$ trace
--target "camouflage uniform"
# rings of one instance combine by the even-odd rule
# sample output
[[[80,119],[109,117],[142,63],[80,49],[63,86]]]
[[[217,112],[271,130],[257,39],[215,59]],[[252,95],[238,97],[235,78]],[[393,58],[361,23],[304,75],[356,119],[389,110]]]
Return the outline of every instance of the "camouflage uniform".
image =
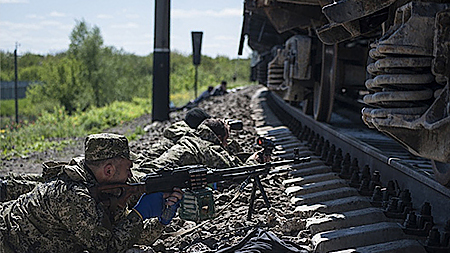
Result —
[[[43,180],[41,175],[35,174],[27,174],[9,173],[8,175],[2,178],[0,183],[2,188],[0,190],[1,191],[0,198],[0,202],[2,202],[10,200],[15,199],[22,194],[29,192],[38,184]]]
[[[59,174],[61,169],[64,165],[68,165],[68,162],[63,162],[47,161],[42,164],[43,170],[42,175],[38,174],[30,174],[8,173],[8,175],[1,178],[1,183],[3,187],[1,190],[0,202],[16,199],[21,195],[30,192],[34,187],[40,183],[50,180],[54,178]]]
[[[36,174],[28,175],[13,173],[8,174],[7,176],[3,178],[6,182],[5,196],[0,198],[0,202],[12,200],[23,194],[30,192],[38,183],[48,181],[57,176],[60,171],[60,165],[66,165],[68,162],[61,162],[49,161],[44,163],[43,164],[43,171],[42,176]],[[184,121],[180,121],[173,124],[164,130],[163,135],[165,138],[161,142],[153,144],[149,151],[145,154],[145,158],[139,157],[135,163],[140,164],[152,164],[152,160],[153,160],[159,157],[177,143],[182,137],[187,136],[194,138],[195,129],[193,129]],[[242,152],[242,149],[236,141],[230,140],[227,147],[228,153],[233,155]],[[132,169],[134,178],[128,182],[138,182],[145,174],[140,173],[134,169]],[[211,138],[213,143],[219,140],[213,135]],[[142,170],[140,171],[148,173],[148,170]],[[186,162],[182,162],[183,165]]]
[[[176,144],[160,156],[152,161],[141,163],[137,170],[146,173],[150,173],[155,169],[165,167],[163,166],[177,167],[187,165],[201,164],[209,166],[213,168],[223,168],[239,166],[244,164],[235,156],[229,153],[228,149],[224,148],[215,133],[206,125],[200,125],[193,135],[186,135],[179,140]]]
[[[143,153],[144,159],[137,160],[138,163],[147,162],[157,158],[162,154],[173,146],[177,143],[179,139],[186,135],[192,135],[195,131],[195,129],[190,128],[185,121],[180,121],[171,125],[163,131],[163,136],[164,138],[159,142],[152,145],[149,150],[147,150]]]
[[[194,137],[195,129],[190,128],[185,121],[179,121],[166,128],[163,133],[164,139],[161,141],[152,145],[149,150],[146,150],[142,158],[138,159],[136,163],[148,163],[157,158],[161,156],[164,152],[168,150],[176,144],[181,138],[185,136],[189,136]],[[239,153],[243,151],[239,144],[235,140],[230,140],[228,144],[227,148],[230,153],[235,154]]]
[[[137,240],[142,230],[143,224],[141,219],[135,212],[131,212],[116,222],[111,220],[102,204],[97,203],[88,190],[97,184],[95,178],[83,165],[80,161],[72,160],[70,165],[64,167],[63,173],[55,180],[40,184],[30,192],[21,196],[16,200],[5,202],[0,205],[0,226],[3,245],[5,251],[11,250],[17,252],[76,252],[84,250],[103,251],[124,251],[132,246]]]
[[[78,252],[86,250],[91,251],[123,252],[128,249],[139,240],[143,227],[143,221],[136,212],[123,209],[113,217],[108,217],[109,211],[101,202],[97,202],[89,190],[99,184],[90,169],[84,164],[84,159],[72,159],[68,165],[60,166],[61,170],[54,179],[37,185],[31,192],[21,195],[18,199],[6,202],[0,204],[0,252]],[[89,145],[85,150],[86,159],[99,160],[120,156],[131,159],[127,140],[120,139],[119,142],[125,142],[127,146],[118,146],[115,141],[96,144],[96,150],[92,150],[88,138],[84,145]],[[163,228],[160,223],[152,222],[159,225],[153,232],[148,234],[156,237]]]

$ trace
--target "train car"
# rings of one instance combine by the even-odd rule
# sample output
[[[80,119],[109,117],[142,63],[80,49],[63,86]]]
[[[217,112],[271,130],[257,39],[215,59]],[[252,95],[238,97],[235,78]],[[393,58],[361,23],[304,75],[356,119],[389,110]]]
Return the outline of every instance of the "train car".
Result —
[[[335,100],[344,100],[361,109],[362,119],[367,126],[378,130],[398,141],[413,154],[431,160],[437,181],[446,186],[450,187],[450,97],[449,88],[450,66],[450,1],[368,0],[246,0],[244,4],[244,15],[239,52],[241,54],[246,35],[249,47],[253,50],[252,73],[251,79],[259,82],[291,104],[297,106],[316,120],[325,122],[329,121]]]

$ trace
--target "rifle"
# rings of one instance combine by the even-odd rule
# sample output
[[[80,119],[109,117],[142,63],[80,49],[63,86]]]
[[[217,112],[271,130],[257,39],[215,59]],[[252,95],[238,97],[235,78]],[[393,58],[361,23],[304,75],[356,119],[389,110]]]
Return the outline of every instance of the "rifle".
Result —
[[[192,165],[175,168],[163,168],[156,172],[150,173],[144,177],[142,182],[136,183],[127,183],[109,184],[97,186],[90,189],[92,195],[98,201],[109,207],[109,212],[114,213],[118,207],[125,208],[128,199],[134,195],[140,195],[144,193],[168,192],[172,192],[174,187],[183,189],[187,189],[197,195],[208,195],[204,190],[209,183],[212,183],[247,177],[247,182],[249,178],[254,178],[254,189],[252,192],[252,197],[254,201],[255,182],[257,184],[267,203],[268,201],[258,177],[256,177],[262,174],[268,174],[272,167],[309,162],[311,158],[307,157],[299,158],[298,154],[298,150],[294,150],[294,158],[290,160],[285,160],[245,166],[219,169],[209,168],[203,165]],[[210,219],[211,213],[215,210],[209,210],[206,216]],[[204,196],[200,196],[201,200],[206,198]],[[185,195],[185,200],[189,197]],[[196,212],[201,212],[201,210],[196,210]]]

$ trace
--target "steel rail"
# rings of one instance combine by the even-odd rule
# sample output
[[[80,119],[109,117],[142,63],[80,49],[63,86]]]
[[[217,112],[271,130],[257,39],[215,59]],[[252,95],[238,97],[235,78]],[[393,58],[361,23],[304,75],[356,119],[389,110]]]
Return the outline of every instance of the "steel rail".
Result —
[[[434,221],[438,227],[443,227],[450,218],[450,189],[441,185],[435,180],[419,172],[413,168],[409,161],[400,157],[386,153],[368,144],[339,131],[327,124],[316,121],[310,116],[307,115],[297,108],[292,106],[285,102],[279,97],[270,91],[263,91],[262,94],[266,99],[267,104],[270,108],[283,124],[287,126],[295,136],[299,139],[307,128],[327,140],[338,148],[342,148],[343,154],[349,153],[352,158],[357,158],[360,165],[368,165],[372,172],[375,170],[380,172],[381,178],[381,182],[385,184],[390,180],[395,180],[401,189],[408,189],[411,194],[414,209],[419,210],[423,203],[428,202],[431,204]]]

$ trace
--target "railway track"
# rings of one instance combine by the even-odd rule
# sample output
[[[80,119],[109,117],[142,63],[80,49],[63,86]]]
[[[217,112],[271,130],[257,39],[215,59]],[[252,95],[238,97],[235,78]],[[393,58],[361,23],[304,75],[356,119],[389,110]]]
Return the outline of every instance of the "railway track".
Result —
[[[258,133],[274,141],[276,148],[275,156],[288,159],[295,148],[303,155],[312,157],[311,162],[293,166],[288,178],[283,181],[285,192],[289,197],[295,212],[305,220],[307,228],[311,234],[311,248],[316,252],[450,252],[449,240],[450,236],[450,189],[444,187],[433,179],[431,164],[427,160],[412,156],[394,141],[380,133],[372,131],[363,126],[355,128],[358,123],[353,121],[348,117],[333,113],[329,124],[320,123],[288,104],[271,92],[261,88],[253,97],[259,102],[259,109],[255,110],[256,129]]]

